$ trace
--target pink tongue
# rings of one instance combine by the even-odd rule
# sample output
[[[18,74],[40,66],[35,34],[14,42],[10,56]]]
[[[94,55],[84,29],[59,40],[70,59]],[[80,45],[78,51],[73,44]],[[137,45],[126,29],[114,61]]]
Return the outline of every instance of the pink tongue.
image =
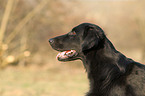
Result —
[[[66,53],[70,52],[72,50],[67,50],[69,51],[63,51]]]

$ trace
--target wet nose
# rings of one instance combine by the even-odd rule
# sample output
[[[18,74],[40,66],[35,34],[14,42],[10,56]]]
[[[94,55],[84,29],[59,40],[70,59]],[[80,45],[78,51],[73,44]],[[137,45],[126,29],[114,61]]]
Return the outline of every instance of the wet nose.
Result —
[[[53,39],[49,39],[49,43],[52,43],[50,44],[54,43],[54,40]]]

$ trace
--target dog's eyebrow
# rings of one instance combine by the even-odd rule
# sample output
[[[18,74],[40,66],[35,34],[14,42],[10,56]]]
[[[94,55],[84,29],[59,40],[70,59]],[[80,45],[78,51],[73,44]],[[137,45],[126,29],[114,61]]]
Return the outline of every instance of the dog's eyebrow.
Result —
[[[75,32],[77,34],[76,30],[75,29],[74,27],[70,32]]]
[[[75,31],[75,29],[74,27],[71,31],[71,32],[74,31]]]

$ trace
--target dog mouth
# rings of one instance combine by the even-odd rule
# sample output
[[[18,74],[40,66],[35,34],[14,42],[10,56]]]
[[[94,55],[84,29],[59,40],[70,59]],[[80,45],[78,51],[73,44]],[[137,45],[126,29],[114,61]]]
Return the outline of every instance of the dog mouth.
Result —
[[[66,50],[68,51],[64,51],[59,53],[58,54],[56,57],[57,60],[61,61],[65,61],[73,58],[77,56],[79,54],[74,50]]]

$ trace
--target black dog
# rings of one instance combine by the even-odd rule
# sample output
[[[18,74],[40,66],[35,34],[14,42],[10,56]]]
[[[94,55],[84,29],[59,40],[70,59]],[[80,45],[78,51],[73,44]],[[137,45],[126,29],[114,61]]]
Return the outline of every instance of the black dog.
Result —
[[[50,39],[49,40],[50,43],[53,49],[62,52],[57,55],[57,59],[60,61],[69,61],[78,59],[82,60],[88,74],[88,76],[90,83],[90,89],[86,96],[145,96],[145,66],[130,59],[125,56],[115,49],[113,45],[108,39],[101,28],[99,26],[92,24],[88,23],[84,23],[79,25],[72,29],[72,31],[67,34]]]

